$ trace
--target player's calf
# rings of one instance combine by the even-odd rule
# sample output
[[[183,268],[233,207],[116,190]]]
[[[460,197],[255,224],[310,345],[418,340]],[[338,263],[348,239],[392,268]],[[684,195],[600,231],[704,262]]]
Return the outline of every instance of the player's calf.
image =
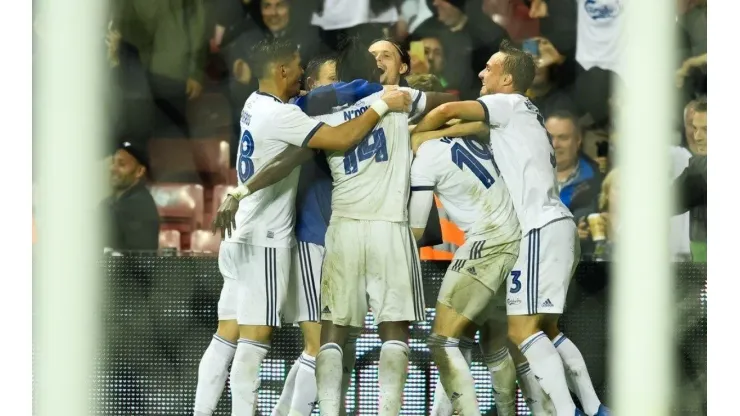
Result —
[[[383,342],[381,349],[379,364],[379,385],[380,389],[379,406],[379,415],[399,415],[402,404],[403,391],[405,384],[408,370],[409,356],[408,338],[409,334],[409,321],[386,321],[378,324],[380,338]]]
[[[488,320],[481,328],[481,348],[485,362],[490,372],[494,398],[499,416],[515,415],[516,389],[516,371],[513,359],[509,352],[507,330],[505,317],[497,317]]]
[[[459,339],[432,333],[428,338],[427,342],[432,358],[437,366],[440,373],[440,379],[454,410],[465,415],[480,415],[473,377],[470,372],[466,361],[459,348]]]
[[[195,416],[208,416],[212,415],[221,396],[229,371],[229,367],[236,352],[239,330],[236,320],[220,320],[217,331],[214,335],[200,362],[198,373],[198,380],[194,410]]]
[[[585,360],[576,345],[559,330],[558,325],[559,315],[546,315],[543,320],[542,324],[542,328],[552,342],[560,356],[565,369],[566,379],[570,390],[576,394],[582,404],[584,412],[588,415],[595,415],[608,414],[609,409],[602,405],[596,393],[589,375]]]
[[[438,380],[435,387],[431,416],[453,416],[453,411],[452,404],[440,380]],[[469,325],[460,338],[459,347],[468,365],[470,365],[472,361],[472,350],[475,344],[474,338],[478,329],[477,326]]]
[[[331,321],[322,321],[321,336],[321,346],[316,358],[316,373],[320,411],[322,415],[331,416],[337,416],[340,412],[342,397],[343,363],[343,348],[349,337],[352,327],[336,325]]]
[[[563,363],[556,349],[545,333],[539,329],[543,317],[539,315],[510,315],[508,319],[509,331],[509,337],[518,347],[529,363],[531,368],[545,393],[550,396],[558,414],[571,415],[577,411],[568,389]]]

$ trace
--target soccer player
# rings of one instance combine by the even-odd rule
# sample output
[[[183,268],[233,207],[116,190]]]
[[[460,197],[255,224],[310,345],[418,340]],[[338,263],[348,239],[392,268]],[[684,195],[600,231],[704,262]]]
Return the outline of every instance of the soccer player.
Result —
[[[389,40],[384,39],[375,41],[371,44],[368,50],[375,57],[377,65],[383,72],[380,79],[381,84],[386,85],[402,85],[404,76],[408,74],[410,70],[410,57],[408,53],[397,44]]]
[[[454,409],[464,415],[480,415],[473,378],[467,361],[459,347],[459,339],[467,329],[482,325],[490,319],[500,318],[493,299],[502,286],[514,265],[518,255],[521,232],[509,193],[499,175],[498,170],[488,148],[471,138],[455,138],[445,137],[440,140],[427,141],[418,148],[411,172],[411,198],[409,206],[409,218],[414,236],[418,239],[422,236],[433,201],[433,193],[437,194],[451,219],[465,232],[465,244],[457,250],[443,280],[436,306],[436,315],[428,342],[432,357],[439,369],[441,382],[451,400]],[[498,411],[500,415],[515,415],[514,402],[516,389],[514,367],[504,341],[496,351],[486,351],[487,355],[500,356],[500,365],[510,361],[507,385],[497,386],[495,372],[493,377]]]
[[[238,151],[237,173],[240,186],[230,193],[220,208],[214,221],[214,230],[219,227],[225,240],[219,250],[219,267],[224,279],[218,310],[219,320],[218,329],[200,363],[194,415],[211,415],[221,394],[226,377],[229,363],[233,360],[231,371],[232,414],[254,415],[261,363],[267,353],[274,328],[279,327],[289,279],[293,234],[295,194],[298,177],[297,171],[274,185],[252,194],[243,185],[256,170],[291,144],[318,149],[343,150],[356,145],[389,110],[406,110],[410,104],[408,93],[400,91],[387,93],[363,114],[350,122],[332,127],[308,117],[295,106],[286,103],[289,98],[299,93],[302,71],[296,45],[283,40],[266,40],[255,45],[252,55],[255,63],[253,68],[259,81],[259,89],[246,100],[240,120],[242,135]]]
[[[284,319],[298,324],[303,334],[304,349],[300,357],[296,360],[284,382],[283,390],[276,406],[273,410],[272,416],[309,416],[316,404],[317,392],[315,372],[315,360],[320,344],[320,324],[319,295],[321,270],[324,254],[324,238],[331,213],[331,176],[323,154],[314,154],[312,159],[301,166],[296,199],[296,217],[295,232],[297,244],[293,249],[290,279]],[[310,61],[306,68],[305,87],[309,90],[336,82],[336,60],[330,56],[321,56]]]
[[[326,237],[326,255],[323,268],[321,299],[322,315],[322,343],[317,360],[317,377],[319,392],[319,405],[322,415],[335,416],[340,413],[343,370],[343,348],[351,328],[362,328],[369,304],[383,342],[380,355],[379,372],[380,393],[378,415],[397,415],[400,411],[408,363],[409,322],[422,320],[424,315],[423,293],[417,249],[408,226],[407,210],[411,156],[408,122],[409,115],[393,113],[386,116],[366,139],[350,151],[327,154],[334,184],[332,195],[332,216]],[[380,80],[380,70],[372,55],[357,43],[350,42],[341,53],[337,63],[338,78],[343,81],[357,79]],[[376,93],[340,111],[317,118],[333,126],[358,116],[380,96]],[[412,91],[413,104],[410,116],[424,111],[427,99],[423,93]]]
[[[559,331],[557,323],[563,311],[567,289],[580,257],[580,247],[576,227],[571,214],[558,197],[555,177],[553,148],[540,113],[524,94],[531,84],[535,69],[532,57],[504,42],[498,53],[494,54],[479,75],[483,83],[480,99],[447,104],[432,111],[417,125],[416,132],[432,131],[453,118],[469,121],[484,121],[490,126],[490,147],[510,191],[523,233],[518,261],[508,278],[507,309],[509,338],[518,345],[538,379],[542,388],[551,398],[558,415],[580,414],[570,396],[564,366],[568,369],[568,379],[589,415],[607,414],[608,410],[600,402],[592,386],[583,357],[575,345]]]

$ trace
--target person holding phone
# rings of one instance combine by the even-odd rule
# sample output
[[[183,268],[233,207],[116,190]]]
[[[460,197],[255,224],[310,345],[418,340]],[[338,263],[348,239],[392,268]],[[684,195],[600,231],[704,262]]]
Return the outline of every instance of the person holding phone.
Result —
[[[557,112],[565,111],[575,114],[577,113],[577,107],[565,90],[563,84],[567,83],[567,77],[563,77],[563,67],[566,57],[559,52],[550,40],[544,37],[536,37],[525,40],[522,44],[522,49],[534,57],[536,66],[535,77],[527,95],[540,110],[545,119]]]

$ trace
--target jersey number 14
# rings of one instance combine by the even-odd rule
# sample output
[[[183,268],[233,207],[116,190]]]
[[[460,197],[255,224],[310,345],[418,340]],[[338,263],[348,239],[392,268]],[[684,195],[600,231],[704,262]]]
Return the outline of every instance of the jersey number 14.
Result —
[[[358,172],[358,166],[359,162],[375,157],[374,158],[376,162],[383,162],[388,161],[388,154],[385,134],[383,128],[378,128],[366,137],[356,146],[346,151],[344,155],[344,162],[345,174],[350,175]]]

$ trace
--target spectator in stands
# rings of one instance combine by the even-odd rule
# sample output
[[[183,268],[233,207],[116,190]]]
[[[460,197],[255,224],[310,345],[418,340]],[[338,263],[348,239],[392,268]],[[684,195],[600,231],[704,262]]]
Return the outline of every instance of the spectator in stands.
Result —
[[[399,19],[398,10],[393,0],[320,0],[318,7],[311,20],[311,24],[320,28],[321,38],[326,47],[337,52],[343,39],[350,37],[357,37],[365,44],[369,44],[373,39],[390,38],[395,31],[391,30]]]
[[[258,88],[257,81],[252,75],[250,51],[252,46],[267,38],[287,38],[299,45],[302,64],[307,64],[320,50],[320,43],[318,35],[318,30],[314,27],[295,24],[293,17],[293,0],[254,0],[259,7],[259,12],[256,17],[254,26],[241,34],[231,43],[222,47],[226,63],[230,73],[229,88],[229,96],[231,105],[233,122],[232,127],[231,148],[235,149],[238,144],[240,129],[238,121],[241,115],[241,111],[247,98]],[[232,152],[231,166],[235,164],[236,152]]]
[[[535,76],[531,87],[526,93],[531,100],[538,108],[543,116],[547,118],[555,112],[562,111],[566,111],[576,115],[578,109],[570,96],[562,87],[567,83],[567,78],[563,79],[564,75],[562,70],[566,57],[560,54],[551,42],[547,39],[543,37],[536,37],[531,40],[537,42],[539,54],[535,57],[537,65]]]
[[[707,44],[707,7],[706,0],[679,0],[679,15],[677,19],[677,24],[679,28],[679,36],[682,41],[679,53],[682,62],[676,74],[676,81],[679,87],[683,87],[683,93],[685,98],[694,98],[698,95],[706,94],[707,76],[706,72]]]
[[[693,154],[697,154],[698,152],[694,136],[695,132],[693,125],[693,119],[697,102],[696,100],[690,100],[684,108],[683,114],[682,145],[688,149]]]
[[[228,45],[242,34],[255,28],[255,19],[253,18],[254,4],[253,0],[222,0],[215,3],[213,12],[215,24],[213,33],[210,42],[210,47],[212,52],[217,52],[220,48]]]
[[[674,186],[679,197],[679,206],[677,213],[691,211],[690,236],[692,257],[695,262],[706,262],[707,254],[707,233],[706,229],[707,223],[707,169],[706,165],[707,147],[707,103],[703,100],[696,103],[693,119],[694,134],[697,152],[689,161],[689,165],[684,171],[674,182]]]
[[[154,250],[158,249],[159,233],[159,217],[156,205],[146,185],[146,176],[149,168],[148,157],[144,150],[129,142],[122,142],[115,152],[110,167],[112,194],[100,204],[108,225],[108,235],[105,247],[115,250]]]
[[[594,244],[592,259],[596,261],[610,261],[613,253],[613,243],[615,239],[615,234],[618,230],[618,218],[616,209],[618,203],[619,187],[617,181],[618,170],[614,169],[606,175],[602,183],[601,190],[598,201],[598,211],[592,214],[587,217],[587,229]],[[584,250],[583,255],[589,255]]]
[[[577,6],[577,27],[576,60],[585,71],[595,67],[613,71],[619,73],[623,61],[622,57],[623,43],[621,39],[622,29],[624,25],[625,13],[623,2],[619,0],[576,0]],[[549,5],[558,3],[558,0],[531,0],[530,16],[534,18],[543,18],[549,16]]]
[[[613,118],[611,108],[614,103],[613,98],[613,84],[621,81],[613,72],[596,67],[593,67],[579,75],[576,81],[573,96],[580,117],[579,122],[583,131],[583,141],[582,148],[584,153],[594,160],[600,157],[599,153],[600,145],[604,149],[603,143],[611,143],[610,137],[612,133],[612,124]]]
[[[106,34],[107,60],[109,65],[111,86],[108,104],[108,112],[111,116],[109,137],[127,137],[129,141],[145,148],[152,134],[154,119],[154,108],[146,71],[141,62],[138,50],[131,44],[122,40],[122,36],[116,25],[115,20],[110,20]]]
[[[186,114],[187,101],[195,99],[201,95],[206,54],[205,15],[203,0],[172,0],[164,1],[142,0],[114,1],[114,14],[118,20],[116,25],[120,30],[123,40],[135,47],[148,74],[149,85],[157,110],[155,117],[155,134],[159,136],[189,136]]]
[[[601,176],[596,163],[581,153],[580,148],[582,139],[575,116],[567,112],[561,111],[552,113],[546,120],[545,127],[552,137],[552,141],[555,152],[556,174],[561,200],[571,211],[576,219],[580,219],[597,210],[597,199],[601,185]]]
[[[437,19],[430,19],[424,22],[414,33],[417,38],[429,36],[437,37],[442,43],[445,53],[445,61],[444,77],[449,83],[449,88],[458,91],[461,99],[475,99],[479,96],[480,88],[480,82],[477,76],[481,69],[485,67],[488,60],[493,54],[497,52],[501,41],[508,38],[506,31],[482,13],[482,6],[480,0],[434,0],[433,4]]]
[[[427,36],[420,39],[424,47],[424,51],[426,59],[429,65],[429,73],[437,78],[443,89],[440,91],[444,91],[448,88],[449,84],[444,77],[444,69],[445,59],[443,46],[439,38],[432,36]]]

